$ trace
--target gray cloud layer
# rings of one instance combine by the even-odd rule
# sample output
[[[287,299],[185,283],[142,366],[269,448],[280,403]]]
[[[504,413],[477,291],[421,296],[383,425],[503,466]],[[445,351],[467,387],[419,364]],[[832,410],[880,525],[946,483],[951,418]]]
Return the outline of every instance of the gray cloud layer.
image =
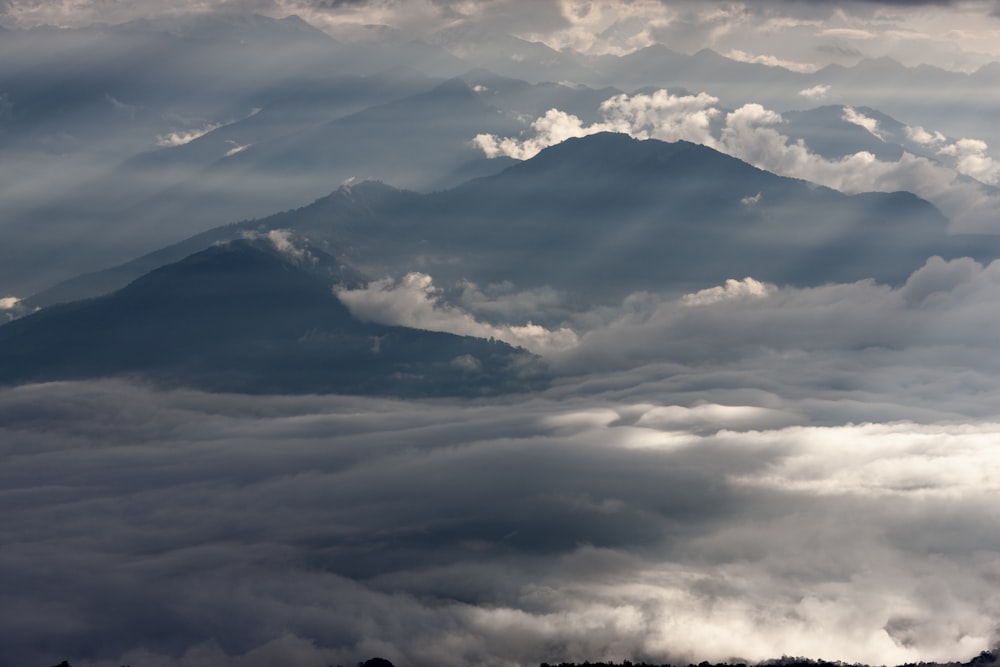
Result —
[[[347,664],[375,655],[411,665],[533,664],[544,660],[752,660],[788,654],[884,664],[969,657],[992,644],[999,610],[1000,531],[993,501],[1000,489],[996,412],[1000,383],[994,353],[998,265],[932,260],[898,290],[866,282],[801,290],[779,289],[741,280],[673,300],[638,294],[615,312],[590,313],[577,350],[553,362],[563,378],[546,394],[486,402],[405,402],[345,397],[248,397],[159,391],[115,381],[24,386],[0,392],[0,491],[1,664],[190,665]]]
[[[878,662],[967,656],[988,645],[1000,603],[991,582],[997,575],[996,442],[1000,426],[993,424],[794,426],[794,405],[694,407],[543,398],[498,405],[403,404],[336,397],[299,400],[155,393],[130,385],[103,383],[31,386],[0,393],[4,450],[3,623],[4,665],[47,664],[65,656],[95,664],[194,665],[343,664],[376,654],[413,665],[525,664],[564,659],[757,659],[786,653]]]

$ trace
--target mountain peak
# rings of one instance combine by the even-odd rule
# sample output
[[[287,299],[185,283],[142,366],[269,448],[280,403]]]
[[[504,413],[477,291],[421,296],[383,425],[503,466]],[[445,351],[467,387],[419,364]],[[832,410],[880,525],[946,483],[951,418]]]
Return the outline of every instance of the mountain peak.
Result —
[[[665,171],[675,171],[679,173],[708,167],[721,168],[725,165],[739,165],[740,169],[756,172],[761,171],[743,162],[705,146],[682,140],[667,142],[655,139],[640,140],[623,133],[604,132],[577,138],[572,138],[543,150],[532,158],[509,168],[506,172],[532,173],[555,170],[574,173],[605,174],[615,183],[625,174],[631,174],[638,182],[661,177]]]
[[[545,381],[543,368],[527,372],[531,356],[504,343],[436,332],[367,323],[356,320],[334,294],[329,283],[262,239],[240,239],[212,246],[175,263],[160,267],[105,297],[48,308],[0,327],[0,383],[133,375],[167,384],[246,393],[294,393],[337,392],[408,395],[475,395],[536,388]]]

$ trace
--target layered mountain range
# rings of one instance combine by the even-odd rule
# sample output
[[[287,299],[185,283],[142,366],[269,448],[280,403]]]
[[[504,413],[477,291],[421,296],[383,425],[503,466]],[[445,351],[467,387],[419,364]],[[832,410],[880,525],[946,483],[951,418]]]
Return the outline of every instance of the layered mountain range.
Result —
[[[336,296],[374,284],[420,274],[429,304],[451,309],[466,289],[546,294],[545,306],[521,307],[514,323],[484,311],[474,315],[498,325],[569,327],[573,314],[617,305],[634,293],[682,294],[742,278],[800,287],[870,279],[898,286],[931,256],[988,260],[1000,256],[998,236],[959,234],[937,207],[907,191],[848,194],[796,178],[794,168],[779,176],[705,145],[582,129],[609,120],[608,100],[650,103],[657,89],[670,93],[647,111],[653,116],[671,105],[697,103],[687,120],[720,138],[730,131],[728,116],[752,91],[760,102],[790,105],[810,86],[869,91],[887,79],[932,78],[943,88],[978,85],[993,75],[988,67],[972,74],[909,70],[887,59],[805,73],[739,61],[705,50],[688,55],[657,45],[622,56],[588,56],[478,29],[445,28],[426,41],[404,40],[388,29],[334,37],[299,19],[219,14],[66,30],[43,28],[2,32],[0,53],[19,53],[19,66],[0,65],[0,142],[12,159],[0,162],[6,181],[0,280],[23,299],[4,297],[6,318],[41,310],[0,329],[2,382],[134,374],[164,382],[227,390],[476,394],[540,386],[546,373],[532,356],[505,344],[360,321]],[[978,146],[901,122],[874,107],[831,104],[783,113],[778,128],[784,141],[832,164],[861,155],[888,165],[918,160],[925,170],[966,165],[989,174],[989,160]],[[564,123],[533,152],[490,155],[473,138],[488,136],[526,142],[548,122]],[[978,193],[997,194],[989,185],[961,175]]]
[[[233,14],[178,17],[75,29],[38,28],[0,32],[0,91],[0,193],[6,205],[0,215],[0,284],[6,293],[23,296],[80,273],[118,263],[226,222],[262,217],[312,201],[346,181],[371,179],[423,192],[452,188],[470,178],[498,173],[511,159],[487,160],[471,141],[478,133],[516,136],[551,108],[590,122],[599,119],[601,103],[619,94],[668,89],[677,95],[705,92],[718,98],[724,111],[750,100],[786,112],[782,132],[823,156],[841,156],[864,150],[885,159],[907,152],[941,161],[940,147],[908,140],[901,122],[940,130],[952,141],[968,130],[994,144],[994,126],[980,109],[957,109],[946,101],[958,91],[971,91],[988,109],[997,67],[986,66],[971,74],[905,66],[885,59],[805,73],[735,60],[707,50],[685,55],[658,44],[621,56],[589,56],[479,29],[444,29],[425,40],[404,39],[391,30],[372,27],[333,38],[296,17],[281,19]],[[864,113],[879,122],[879,137],[843,120],[843,107],[858,97],[865,99]],[[919,88],[899,83],[934,80],[940,95],[912,97]],[[829,91],[816,99],[801,94],[812,89]]]
[[[991,259],[1000,256],[998,237],[948,234],[945,218],[929,203],[905,192],[850,195],[766,172],[705,146],[684,142],[669,143],[606,133],[563,142],[500,172],[439,193],[421,194],[370,181],[343,187],[307,206],[261,219],[219,227],[119,266],[62,283],[24,302],[40,311],[0,328],[0,379],[5,383],[125,374],[218,390],[261,392],[341,392],[417,394],[471,394],[536,388],[545,383],[546,370],[530,355],[502,343],[362,322],[346,309],[334,292],[421,272],[446,291],[469,285],[507,284],[519,290],[553,289],[563,301],[559,309],[533,311],[534,321],[558,326],[561,313],[614,305],[635,292],[683,293],[745,276],[782,285],[809,286],[869,279],[899,285],[931,256]]]

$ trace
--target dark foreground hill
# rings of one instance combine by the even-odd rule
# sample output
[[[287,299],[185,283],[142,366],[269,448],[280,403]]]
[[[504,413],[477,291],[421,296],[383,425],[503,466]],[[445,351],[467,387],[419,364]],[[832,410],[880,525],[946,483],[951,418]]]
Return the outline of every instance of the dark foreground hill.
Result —
[[[108,296],[52,307],[0,327],[0,384],[130,375],[165,384],[248,393],[303,393],[324,392],[418,396],[489,394],[537,387],[545,381],[534,357],[501,342],[361,322],[353,318],[332,292],[330,280],[260,242],[239,240],[210,248],[153,271]]]
[[[957,667],[989,667],[1000,661],[997,650],[982,652],[977,656],[967,661],[906,663],[897,667]],[[750,663],[760,667],[847,667],[848,663],[801,657],[785,657],[767,660],[757,663]],[[565,662],[551,665],[542,662],[541,667],[680,667],[668,663],[660,664],[641,662],[636,663],[626,660],[621,663],[607,662],[591,662],[579,663]],[[690,664],[686,667],[747,667],[746,663],[740,662],[710,663],[704,661],[696,665]],[[869,667],[859,663],[852,663],[850,667]]]
[[[984,651],[974,658],[966,662],[930,663],[909,663],[898,667],[959,667],[988,667],[996,664],[1000,659],[995,651]],[[754,663],[760,667],[845,667],[845,663],[796,657],[783,657],[783,658]],[[594,662],[574,663],[564,662],[553,665],[543,662],[539,667],[681,667],[670,664],[654,664],[643,662],[636,663],[626,660],[621,663],[609,662]],[[361,663],[357,663],[357,667],[394,667],[393,663],[383,658],[373,658]],[[696,665],[690,664],[686,667],[747,667],[746,663],[710,663],[704,661]],[[52,667],[71,667],[67,660]],[[851,667],[868,667],[864,665],[856,664]]]

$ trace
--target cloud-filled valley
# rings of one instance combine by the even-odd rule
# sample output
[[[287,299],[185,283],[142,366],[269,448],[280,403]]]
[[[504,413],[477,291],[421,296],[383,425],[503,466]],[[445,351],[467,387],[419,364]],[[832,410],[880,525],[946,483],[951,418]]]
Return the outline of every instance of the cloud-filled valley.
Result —
[[[4,572],[17,574],[5,587],[4,642],[22,662],[48,660],[47,639],[55,634],[62,654],[87,656],[97,664],[334,664],[382,654],[398,664],[529,664],[543,660],[758,660],[784,654],[891,663],[971,655],[995,641],[997,528],[992,499],[998,478],[996,404],[1000,391],[994,355],[998,266],[932,259],[898,289],[871,283],[787,289],[738,280],[675,299],[636,294],[614,312],[589,313],[577,347],[549,356],[558,378],[546,393],[487,400],[402,401],[348,396],[267,397],[160,390],[119,380],[44,384],[3,389]],[[457,313],[447,310],[427,328],[447,330]],[[426,291],[396,295],[425,303]]]
[[[1000,11],[989,2],[560,1],[211,0],[175,3],[7,0],[0,11],[0,667],[57,664],[149,667],[354,665],[379,655],[399,667],[521,666],[608,661],[774,665],[781,656],[868,664],[961,663],[1000,647],[1000,413],[1000,134],[996,130]]]
[[[4,645],[22,662],[47,660],[50,637],[58,636],[62,651],[108,664],[274,664],[320,664],[379,654],[403,664],[487,664],[569,659],[756,660],[783,654],[897,663],[975,653],[993,640],[997,610],[995,544],[996,422],[907,420],[796,426],[814,407],[748,387],[730,390],[748,403],[672,405],[694,396],[653,387],[654,403],[634,403],[599,393],[586,399],[542,397],[485,404],[404,403],[335,397],[298,400],[171,392],[109,382],[28,386],[3,392],[5,518],[4,571],[19,573],[5,585]],[[871,393],[840,391],[835,403],[866,403],[857,416],[872,418]]]

